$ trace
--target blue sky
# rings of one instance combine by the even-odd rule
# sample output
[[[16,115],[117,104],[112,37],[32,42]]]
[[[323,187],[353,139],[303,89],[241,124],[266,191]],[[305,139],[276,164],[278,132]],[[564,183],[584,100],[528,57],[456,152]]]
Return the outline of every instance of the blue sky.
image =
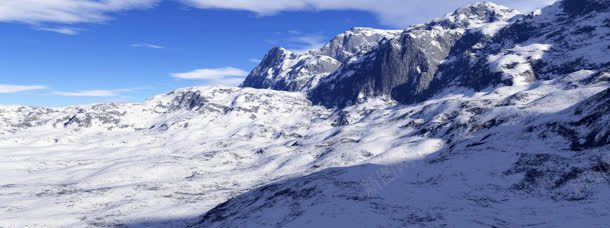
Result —
[[[42,106],[56,106],[105,102],[140,102],[151,96],[182,87],[202,85],[235,84],[250,71],[271,47],[280,46],[296,50],[302,50],[317,46],[349,28],[358,26],[393,29],[405,27],[409,24],[422,22],[474,1],[452,1],[446,4],[438,0],[379,0],[372,4],[368,1],[353,0],[349,1],[343,0],[240,1],[236,0],[107,0],[103,1],[81,0],[3,0],[0,4],[0,33],[4,35],[0,42],[0,96],[0,104],[20,104]],[[523,11],[548,4],[550,0],[524,0],[520,1],[505,1]]]

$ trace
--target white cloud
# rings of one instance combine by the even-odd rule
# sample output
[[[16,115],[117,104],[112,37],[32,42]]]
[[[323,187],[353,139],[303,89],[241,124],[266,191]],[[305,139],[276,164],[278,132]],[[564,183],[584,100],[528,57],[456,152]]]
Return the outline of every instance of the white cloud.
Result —
[[[442,15],[452,10],[479,0],[378,0],[374,1],[368,0],[256,0],[177,0],[194,7],[205,9],[221,9],[244,10],[254,12],[262,16],[288,11],[319,10],[357,10],[369,12],[377,15],[382,23],[395,27],[403,27],[415,23],[421,23]],[[117,12],[138,9],[145,9],[154,7],[163,0],[0,0],[0,22],[21,22],[35,25],[54,24],[96,23],[111,19],[112,14]],[[556,0],[497,0],[496,2],[525,12],[551,3]],[[75,31],[54,29],[61,33],[72,35]]]
[[[14,85],[4,84],[0,84],[0,93],[4,94],[15,93],[30,91],[47,89],[47,86],[39,85]]]
[[[194,70],[189,72],[179,73],[173,73],[172,77],[180,79],[197,80],[205,80],[210,85],[225,85],[230,86],[237,85],[242,82],[244,77],[248,76],[248,72],[237,68],[231,67],[226,67],[222,68],[207,68]]]
[[[374,1],[368,0],[260,0],[256,1],[234,0],[182,0],[186,3],[194,7],[206,9],[223,9],[244,10],[254,12],[262,16],[271,15],[280,12],[291,11],[314,10],[358,10],[370,12],[376,14],[384,24],[396,27],[404,27],[411,24],[418,23],[422,23],[436,17],[441,16],[450,11],[463,6],[477,2],[479,0],[454,0],[450,1],[444,0],[378,0]],[[525,12],[547,5],[556,0],[499,0],[495,3],[503,4]]]
[[[263,60],[255,58],[254,58],[252,58],[248,60],[249,62],[258,64],[259,63]]]
[[[296,49],[291,49],[291,51],[298,52],[303,53],[301,52],[306,52],[311,50],[320,48],[328,41],[325,38],[319,35],[304,35],[302,36],[294,37],[288,40],[288,41],[294,45],[298,46],[298,48]]]
[[[156,45],[157,44],[143,43],[139,43],[135,44],[132,44],[131,47],[140,48],[148,48],[157,49],[161,49],[165,48],[164,46]]]
[[[65,24],[82,23],[101,22],[110,19],[110,13],[134,9],[143,9],[155,6],[160,0],[61,0],[0,0],[0,22],[20,22],[32,24],[54,23]]]
[[[247,76],[248,72],[242,70],[237,68],[231,67],[226,67],[222,68],[198,69],[190,72],[180,73],[176,73],[172,74],[174,78],[185,79],[196,79],[213,80],[220,79],[228,77],[243,77]]]
[[[75,35],[79,34],[79,30],[74,28],[66,27],[38,27],[37,30],[44,31],[59,33],[65,35]]]
[[[85,91],[69,92],[56,91],[52,93],[54,95],[72,97],[112,97],[117,96],[119,95],[119,91],[113,90],[83,90]]]
[[[221,80],[216,80],[210,81],[206,84],[210,85],[229,86],[237,86],[241,84],[244,80],[244,78],[225,78]]]

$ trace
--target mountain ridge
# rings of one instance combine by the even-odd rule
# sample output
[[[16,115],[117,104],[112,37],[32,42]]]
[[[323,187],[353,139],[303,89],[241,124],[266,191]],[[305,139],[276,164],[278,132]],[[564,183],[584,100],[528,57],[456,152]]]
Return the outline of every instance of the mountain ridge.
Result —
[[[383,30],[360,27],[355,27],[347,31],[338,35],[322,47],[318,49],[308,51],[304,53],[296,53],[283,48],[276,47],[271,49],[256,68],[252,71],[239,87],[265,88],[287,91],[306,91],[316,86],[319,80],[334,71],[344,62],[353,57],[358,56],[363,54],[373,47],[379,42],[400,32],[396,30]]]

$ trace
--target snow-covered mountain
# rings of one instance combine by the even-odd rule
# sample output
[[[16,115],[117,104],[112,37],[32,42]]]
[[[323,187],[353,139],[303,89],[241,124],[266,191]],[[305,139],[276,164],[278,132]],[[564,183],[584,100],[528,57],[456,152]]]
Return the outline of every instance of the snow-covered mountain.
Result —
[[[572,14],[569,3],[563,1],[526,16],[520,15],[515,11],[490,3],[475,4],[458,10],[451,14],[425,25],[415,26],[406,30],[401,37],[394,39],[379,47],[362,61],[347,65],[322,81],[310,95],[313,101],[329,106],[344,106],[356,103],[373,96],[390,97],[398,101],[408,103],[421,102],[449,87],[457,86],[479,90],[500,84],[511,85],[527,84],[540,79],[548,79],[580,70],[599,69],[607,69],[609,60],[608,51],[609,45],[607,19],[607,8],[595,7],[589,13]]]
[[[492,3],[477,3],[457,10],[425,24],[411,26],[401,32],[356,28],[339,35],[320,49],[298,54],[281,48],[273,48],[239,88],[221,87],[186,88],[155,97],[141,104],[111,104],[58,108],[0,106],[0,227],[47,226],[303,227],[339,225],[361,227],[445,226],[492,227],[536,226],[547,227],[607,227],[610,223],[610,98],[610,2],[605,0],[564,0],[526,15]]]
[[[357,27],[338,35],[325,45],[319,49],[312,50],[304,53],[297,53],[281,48],[274,48],[265,56],[261,62],[248,76],[240,87],[263,88],[286,91],[299,91],[303,92],[308,91],[316,86],[322,78],[326,77],[337,69],[348,60],[365,54],[373,49],[383,40],[395,37],[403,31],[383,30]]]
[[[412,26],[406,30],[400,36],[383,43],[367,55],[346,65],[323,80],[310,94],[311,99],[317,103],[326,105],[343,107],[358,103],[371,97],[383,97],[392,98],[399,101],[417,100],[418,96],[432,94],[436,91],[428,92],[435,77],[442,74],[442,63],[457,56],[462,49],[468,49],[481,40],[491,36],[499,27],[504,26],[519,13],[518,12],[492,3],[480,3],[463,8],[427,24]]]
[[[332,164],[330,168],[304,176],[281,180],[249,191],[218,206],[200,217],[195,227],[299,227],[341,225],[362,227],[379,226],[395,227],[426,226],[456,226],[511,227],[520,226],[571,227],[575,226],[602,227],[608,225],[610,180],[609,99],[608,82],[593,85],[571,84],[571,89],[564,88],[569,81],[589,80],[591,73],[579,73],[529,86],[514,86],[474,93],[450,94],[415,105],[360,106],[348,108],[345,113],[348,124],[338,128],[339,133],[329,139],[332,146],[323,157],[334,162],[360,154],[370,157],[362,162],[348,162],[355,165]]]

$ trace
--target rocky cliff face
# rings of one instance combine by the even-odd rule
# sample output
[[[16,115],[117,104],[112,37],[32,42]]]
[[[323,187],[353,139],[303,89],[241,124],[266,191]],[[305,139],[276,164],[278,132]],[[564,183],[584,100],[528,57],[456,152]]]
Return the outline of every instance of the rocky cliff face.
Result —
[[[455,85],[472,88],[478,90],[501,83],[507,85],[523,85],[539,80],[546,80],[582,70],[592,70],[607,71],[610,58],[608,46],[610,42],[606,35],[610,32],[607,25],[608,8],[601,7],[591,11],[575,15],[568,0],[560,2],[525,16],[511,23],[491,38],[468,49],[450,62],[442,65],[443,70],[434,83],[436,89]],[[591,4],[597,1],[582,1],[583,5]]]
[[[310,98],[315,102],[330,106],[344,106],[360,102],[370,97],[386,97],[402,102],[412,102],[421,100],[425,97],[431,95],[435,92],[430,90],[431,84],[435,76],[441,73],[438,68],[443,62],[452,58],[461,52],[490,37],[499,27],[504,26],[519,13],[516,11],[490,3],[480,3],[459,9],[428,24],[413,26],[408,29],[399,37],[390,40],[381,44],[364,59],[350,64],[343,67],[323,81],[320,86],[310,93]]]
[[[264,57],[262,61],[249,75],[242,84],[241,87],[264,88],[286,91],[297,91],[306,92],[317,86],[319,81],[338,69],[343,63],[353,57],[359,56],[364,54],[376,47],[380,41],[391,38],[400,33],[400,31],[384,30],[379,30],[367,28],[354,28],[346,32],[338,35],[320,49],[309,51],[305,53],[297,53],[281,48],[274,48]]]
[[[557,75],[568,74],[583,69],[593,69],[606,71],[610,62],[607,18],[608,10],[607,3],[596,1],[586,1],[579,5],[566,0],[529,15],[519,15],[514,11],[489,3],[476,4],[456,11],[449,15],[422,26],[415,26],[405,31],[402,36],[383,43],[364,60],[341,68],[323,81],[319,86],[310,93],[310,97],[314,102],[328,106],[338,106],[342,107],[359,102],[370,97],[383,96],[405,103],[412,103],[422,101],[446,89],[454,86],[480,90],[501,84],[508,85],[523,85],[539,80],[547,80]]]

